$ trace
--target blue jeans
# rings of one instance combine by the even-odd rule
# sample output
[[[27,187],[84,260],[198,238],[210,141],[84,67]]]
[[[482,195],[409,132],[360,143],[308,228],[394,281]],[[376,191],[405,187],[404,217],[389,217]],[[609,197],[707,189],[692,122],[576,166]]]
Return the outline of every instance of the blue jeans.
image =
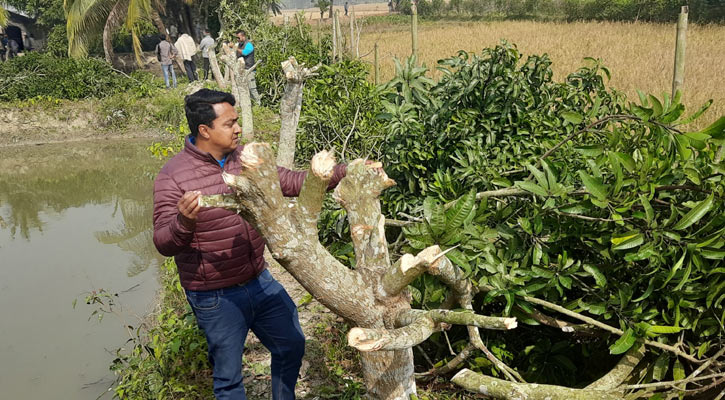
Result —
[[[168,64],[170,65],[161,65],[164,77],[166,88],[170,88],[169,81],[169,75],[171,75],[173,79],[173,87],[176,88],[177,86],[177,81],[174,68],[173,69],[173,64]]]
[[[271,353],[272,397],[276,400],[295,399],[294,391],[305,348],[305,339],[299,323],[296,306],[280,283],[276,281],[268,270],[264,270],[259,276],[243,285],[208,291],[196,291],[186,290],[187,299],[196,316],[198,324],[205,334],[209,349],[209,357],[213,367],[213,384],[215,397],[219,400],[246,400],[242,377],[242,355],[247,334],[250,328]]]

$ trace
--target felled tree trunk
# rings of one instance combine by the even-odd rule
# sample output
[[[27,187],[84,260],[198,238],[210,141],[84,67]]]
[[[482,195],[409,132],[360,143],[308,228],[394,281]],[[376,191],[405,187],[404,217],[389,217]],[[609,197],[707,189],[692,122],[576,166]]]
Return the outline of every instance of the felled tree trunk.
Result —
[[[218,85],[221,89],[225,89],[227,86],[223,76],[220,70],[216,53],[213,48],[209,48],[208,51],[210,68],[213,76]]]
[[[285,91],[280,102],[280,112],[281,122],[278,146],[277,165],[292,169],[294,165],[294,157],[296,142],[296,136],[301,110],[304,82],[307,78],[313,75],[318,68],[317,66],[310,69],[304,67],[304,64],[299,65],[294,57],[291,57],[282,63],[282,69],[287,82],[285,87]]]
[[[470,324],[472,328],[508,329],[516,327],[516,319],[479,316],[468,310],[457,312],[445,310],[411,310],[407,285],[424,272],[438,275],[449,287],[462,304],[470,304],[471,286],[437,246],[430,247],[415,256],[407,255],[394,264],[390,262],[384,228],[385,219],[381,213],[379,196],[383,190],[395,184],[377,165],[356,160],[348,165],[347,174],[334,191],[334,197],[347,211],[356,259],[356,269],[349,269],[336,260],[318,241],[317,223],[324,195],[334,171],[335,161],[331,153],[324,151],[314,156],[297,202],[292,205],[282,197],[273,150],[267,144],[249,143],[241,154],[242,171],[240,176],[224,173],[223,178],[234,194],[202,196],[200,202],[203,207],[221,207],[236,210],[265,238],[272,255],[299,283],[321,303],[356,326],[348,334],[348,343],[361,351],[363,375],[369,397],[376,399],[409,399],[416,391],[414,376],[412,347],[425,340],[434,332],[452,324]]]
[[[250,97],[248,76],[250,72],[256,69],[258,62],[249,69],[245,69],[244,58],[236,58],[235,49],[226,46],[222,49],[224,53],[221,58],[225,65],[230,75],[231,91],[241,111],[242,127],[242,138],[245,143],[249,142],[253,140],[253,117],[251,101]]]

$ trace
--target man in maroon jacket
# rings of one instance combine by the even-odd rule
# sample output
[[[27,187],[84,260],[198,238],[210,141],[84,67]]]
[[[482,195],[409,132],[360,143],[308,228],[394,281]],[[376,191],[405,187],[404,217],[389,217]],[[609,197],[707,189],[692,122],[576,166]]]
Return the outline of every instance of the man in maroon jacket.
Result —
[[[250,328],[271,353],[272,394],[274,399],[294,399],[294,390],[304,352],[305,340],[298,319],[296,307],[285,290],[270,274],[263,257],[265,242],[255,229],[234,212],[222,209],[208,209],[199,207],[198,196],[232,192],[222,181],[222,171],[238,175],[241,167],[239,156],[243,147],[238,145],[241,130],[233,96],[224,92],[203,89],[185,98],[185,110],[191,133],[186,140],[184,149],[165,164],[156,179],[154,189],[154,242],[159,252],[166,256],[174,256],[187,299],[208,342],[210,359],[213,365],[214,392],[217,399],[246,399],[242,379],[242,354],[247,333]],[[281,190],[285,196],[298,196],[306,173],[278,167]],[[334,187],[345,174],[345,165],[337,165],[329,188]]]

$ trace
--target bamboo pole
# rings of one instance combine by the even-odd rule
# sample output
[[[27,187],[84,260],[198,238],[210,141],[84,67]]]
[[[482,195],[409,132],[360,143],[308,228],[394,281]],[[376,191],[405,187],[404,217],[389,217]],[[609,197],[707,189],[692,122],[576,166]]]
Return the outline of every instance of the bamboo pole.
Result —
[[[685,69],[686,42],[688,18],[688,6],[682,6],[677,25],[676,44],[675,54],[674,69],[672,88],[672,97],[674,98],[677,91],[681,89],[684,83]]]
[[[380,72],[379,68],[378,47],[378,43],[376,42],[374,46],[374,79],[375,85],[379,85],[380,81],[380,76],[379,78]]]
[[[412,48],[412,56],[417,56],[418,45],[417,26],[417,7],[414,3],[411,7],[412,14],[411,17],[411,26]]]
[[[340,10],[336,10],[335,12],[336,28],[336,32],[338,39],[338,55],[341,60],[343,58],[344,50],[344,39],[340,22]]]
[[[333,14],[331,19],[332,33],[332,60],[333,64],[336,61],[337,57],[337,47],[338,42],[336,25],[336,18],[334,14]],[[331,13],[332,15],[332,10]]]
[[[321,21],[323,20],[319,19],[321,20],[317,20],[317,36],[318,48],[319,58],[322,59],[322,44],[321,40],[322,36],[321,31],[322,30],[321,25]]]
[[[350,41],[349,45],[350,49],[350,57],[354,59],[354,10],[354,6],[351,6],[350,14],[349,18],[350,32]]]

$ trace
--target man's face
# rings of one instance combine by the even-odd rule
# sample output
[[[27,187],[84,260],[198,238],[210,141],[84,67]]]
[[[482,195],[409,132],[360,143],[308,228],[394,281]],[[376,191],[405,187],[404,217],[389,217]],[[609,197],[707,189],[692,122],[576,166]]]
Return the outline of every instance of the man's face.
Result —
[[[245,35],[241,34],[242,33],[237,33],[237,37],[240,42],[242,42],[246,40],[246,39]]]
[[[241,132],[241,128],[238,122],[238,114],[234,107],[228,103],[224,102],[212,105],[217,117],[212,122],[211,126],[205,126],[203,133],[200,128],[200,134],[206,133],[205,138],[209,139],[209,143],[213,149],[225,154],[235,150],[239,142],[239,136]]]

